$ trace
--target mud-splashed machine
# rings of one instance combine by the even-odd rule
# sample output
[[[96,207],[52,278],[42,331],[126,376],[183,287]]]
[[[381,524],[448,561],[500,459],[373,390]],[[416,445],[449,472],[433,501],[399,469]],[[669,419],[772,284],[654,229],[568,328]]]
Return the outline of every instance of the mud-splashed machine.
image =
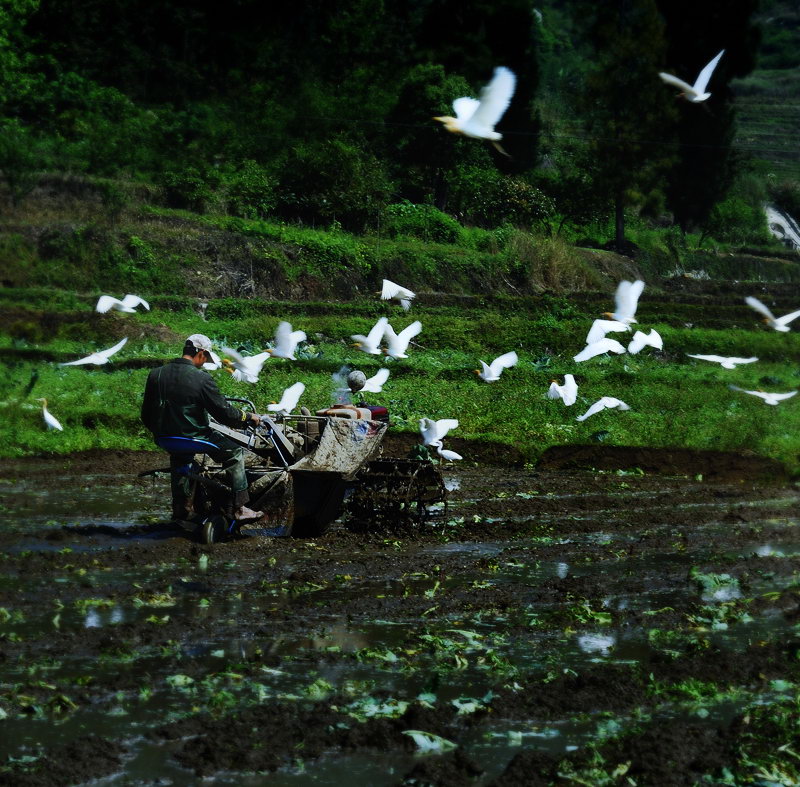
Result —
[[[265,512],[264,518],[251,525],[266,535],[312,537],[324,534],[332,522],[342,516],[348,527],[359,532],[405,530],[446,514],[447,491],[438,468],[432,461],[382,457],[382,444],[388,428],[388,414],[384,408],[369,408],[338,404],[314,414],[263,416],[259,427],[237,430],[212,422],[212,428],[245,448],[251,507]],[[193,484],[193,524],[200,542],[213,543],[239,533],[240,525],[221,514],[229,489],[224,482],[224,471],[205,454],[197,454],[185,473]],[[238,400],[255,411],[252,401]]]

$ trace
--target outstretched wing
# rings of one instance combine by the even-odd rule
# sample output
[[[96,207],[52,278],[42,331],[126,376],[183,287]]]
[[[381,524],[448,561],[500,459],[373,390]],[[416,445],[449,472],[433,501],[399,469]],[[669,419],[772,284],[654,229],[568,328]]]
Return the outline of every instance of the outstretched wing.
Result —
[[[457,419],[446,418],[444,419],[440,419],[435,422],[435,436],[434,441],[441,441],[446,436],[449,431],[458,427],[459,423]]]
[[[745,299],[745,303],[753,309],[761,314],[769,320],[773,321],[776,319],[769,308],[759,300],[752,296],[747,296]]]
[[[110,348],[109,348],[98,353],[103,358],[107,359],[120,350],[128,341],[127,336],[119,342]]]
[[[786,326],[800,315],[800,310],[798,310],[793,312],[776,319],[776,323],[782,326]]]
[[[367,336],[368,343],[374,346],[379,345],[385,334],[387,334],[390,330],[394,335],[394,332],[388,324],[388,319],[385,317],[381,317],[369,332]]]
[[[683,92],[689,94],[695,94],[695,88],[677,77],[665,72],[660,72],[659,75],[663,82],[679,88]]]
[[[418,335],[422,329],[421,321],[415,321],[400,332],[397,336],[398,341],[402,343],[405,342],[405,347],[409,343],[411,339]]]
[[[583,421],[595,414],[605,409],[606,405],[602,398],[590,406],[586,412],[581,416],[576,417],[576,421]]]
[[[515,351],[511,351],[500,356],[493,360],[490,366],[490,369],[493,376],[499,375],[503,369],[513,367],[518,361],[518,357]]]
[[[115,304],[121,304],[122,302],[112,296],[106,295],[102,295],[98,300],[95,309],[96,312],[101,313],[105,313],[112,309]]]
[[[706,88],[713,72],[717,65],[725,50],[723,49],[703,68],[694,84],[693,89],[696,93],[701,94],[706,92]]]
[[[362,389],[363,392],[367,392],[380,393],[390,374],[390,370],[386,368],[380,368],[377,373],[368,379],[366,381]]]
[[[139,296],[132,294],[126,294],[121,302],[124,308],[135,308],[141,304],[147,310],[151,310],[148,302]]]
[[[514,94],[516,83],[516,75],[506,67],[499,67],[495,69],[493,78],[481,91],[479,106],[473,112],[472,121],[481,125],[493,128],[499,121],[507,109]]]
[[[480,106],[480,100],[469,97],[462,97],[454,100],[452,105],[456,116],[457,121],[461,124],[472,118]]]
[[[620,282],[615,294],[615,306],[616,310],[614,316],[617,319],[627,321],[636,321],[633,319],[636,312],[639,298],[644,288],[645,284],[643,280],[637,280],[633,282],[625,281]]]

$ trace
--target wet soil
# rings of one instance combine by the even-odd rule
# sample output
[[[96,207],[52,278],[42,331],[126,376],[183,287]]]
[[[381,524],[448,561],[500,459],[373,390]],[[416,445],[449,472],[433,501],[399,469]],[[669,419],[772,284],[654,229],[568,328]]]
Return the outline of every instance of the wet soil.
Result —
[[[443,469],[450,494],[447,512],[424,527],[354,534],[340,522],[316,540],[267,538],[251,527],[242,538],[207,548],[161,520],[169,501],[166,481],[135,477],[137,472],[158,465],[158,454],[109,453],[0,462],[0,784],[194,784],[202,777],[220,784],[563,784],[570,773],[590,784],[601,762],[616,783],[679,785],[748,771],[743,753],[799,745],[753,708],[780,708],[785,688],[800,681],[800,539],[798,535],[800,488],[759,456],[633,450],[598,453],[579,445],[545,457],[537,470],[498,464]]]

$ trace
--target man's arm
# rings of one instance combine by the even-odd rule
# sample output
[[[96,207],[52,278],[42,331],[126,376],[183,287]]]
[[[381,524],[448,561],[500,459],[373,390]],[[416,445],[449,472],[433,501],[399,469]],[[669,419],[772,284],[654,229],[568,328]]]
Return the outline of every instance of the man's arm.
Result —
[[[219,390],[216,382],[210,374],[203,372],[205,378],[202,389],[203,401],[205,408],[214,419],[223,424],[230,427],[237,427],[242,426],[249,420],[256,420],[253,416],[227,402]]]

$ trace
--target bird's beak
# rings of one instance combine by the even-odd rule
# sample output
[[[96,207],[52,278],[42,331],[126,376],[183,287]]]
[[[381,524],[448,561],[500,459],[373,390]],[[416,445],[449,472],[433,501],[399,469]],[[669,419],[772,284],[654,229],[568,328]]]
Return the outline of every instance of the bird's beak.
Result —
[[[476,374],[480,374],[482,370],[476,369],[472,371]]]

